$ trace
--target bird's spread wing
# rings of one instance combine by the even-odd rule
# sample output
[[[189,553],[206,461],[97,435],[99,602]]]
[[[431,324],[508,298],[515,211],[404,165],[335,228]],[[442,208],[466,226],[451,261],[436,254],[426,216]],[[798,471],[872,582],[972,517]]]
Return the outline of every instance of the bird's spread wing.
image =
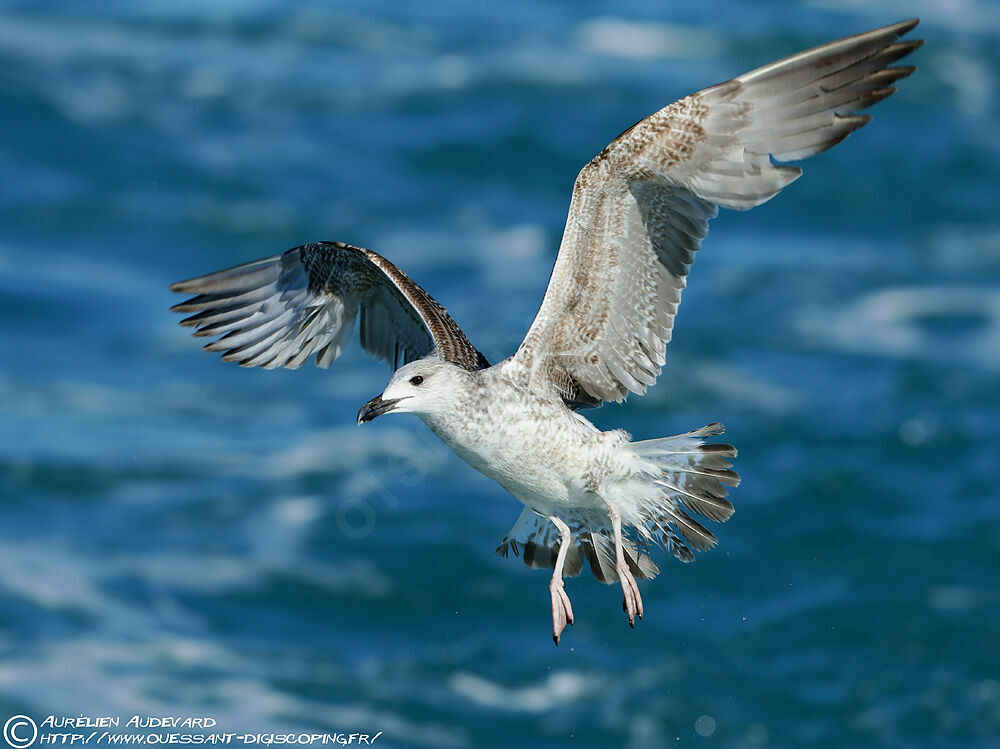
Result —
[[[512,362],[537,386],[553,388],[572,407],[622,400],[630,390],[641,395],[659,374],[687,274],[717,208],[747,209],[767,201],[802,174],[799,168],[771,163],[805,158],[832,147],[871,118],[856,113],[896,92],[892,84],[916,68],[889,66],[921,45],[920,41],[897,42],[919,22],[911,20],[826,44],[785,59],[687,97],[651,115],[623,133],[587,165],[577,177],[561,246],[541,308]]]
[[[471,370],[489,366],[442,306],[394,265],[373,251],[335,242],[321,242],[294,248],[280,255],[171,285],[171,291],[198,295],[172,308],[175,312],[194,313],[180,324],[197,327],[194,335],[217,337],[205,350],[223,352],[223,359],[247,366],[298,368],[313,354],[319,367],[327,367],[339,356],[360,313],[360,336],[363,349],[394,367],[436,351],[445,360]]]

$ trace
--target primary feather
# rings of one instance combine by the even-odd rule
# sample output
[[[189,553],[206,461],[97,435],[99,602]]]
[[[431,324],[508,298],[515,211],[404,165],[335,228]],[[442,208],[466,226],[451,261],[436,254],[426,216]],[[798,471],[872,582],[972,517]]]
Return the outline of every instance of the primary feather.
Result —
[[[584,167],[577,178],[557,260],[541,307],[514,359],[537,387],[550,387],[572,406],[622,400],[629,391],[642,395],[659,374],[689,269],[719,207],[744,210],[765,202],[801,175],[801,169],[772,162],[802,159],[828,149],[871,119],[855,113],[894,93],[893,82],[914,72],[912,67],[887,67],[920,46],[920,41],[896,42],[918,24],[915,19],[822,45],[758,69],[675,102],[629,128]]]

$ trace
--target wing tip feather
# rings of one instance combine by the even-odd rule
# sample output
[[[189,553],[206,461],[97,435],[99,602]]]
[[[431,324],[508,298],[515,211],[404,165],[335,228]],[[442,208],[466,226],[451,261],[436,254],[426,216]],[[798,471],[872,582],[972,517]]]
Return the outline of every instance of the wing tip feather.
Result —
[[[202,311],[202,305],[196,301],[196,297],[176,304],[170,307],[170,311],[176,313],[185,313]],[[187,320],[180,322],[182,325],[187,324]],[[185,293],[192,293],[190,292],[182,292]]]

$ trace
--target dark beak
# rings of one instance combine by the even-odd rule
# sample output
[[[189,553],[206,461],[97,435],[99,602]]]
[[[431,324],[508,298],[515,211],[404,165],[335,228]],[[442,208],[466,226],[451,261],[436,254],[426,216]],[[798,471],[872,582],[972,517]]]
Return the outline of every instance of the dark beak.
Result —
[[[363,405],[359,411],[357,423],[360,425],[371,421],[377,417],[392,410],[401,399],[394,399],[384,400],[380,394]]]

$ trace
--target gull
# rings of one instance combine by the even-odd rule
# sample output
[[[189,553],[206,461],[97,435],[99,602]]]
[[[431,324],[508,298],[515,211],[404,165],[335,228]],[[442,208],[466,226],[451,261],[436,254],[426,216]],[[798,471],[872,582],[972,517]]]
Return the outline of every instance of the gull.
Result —
[[[644,615],[638,581],[651,579],[660,571],[650,554],[656,544],[684,563],[717,544],[717,537],[695,516],[722,523],[735,511],[726,491],[740,482],[731,465],[735,447],[705,440],[724,431],[718,422],[677,436],[635,441],[623,430],[600,431],[579,411],[647,391],[660,373],[688,272],[719,208],[745,210],[766,202],[802,174],[798,167],[783,165],[828,150],[871,119],[859,112],[895,93],[894,83],[916,69],[892,64],[921,46],[921,40],[898,41],[919,22],[913,19],[828,43],[765,66],[679,100],[626,129],[580,171],[575,182],[562,241],[541,307],[515,354],[492,366],[439,303],[390,261],[371,250],[339,242],[312,242],[275,256],[171,285],[171,291],[196,295],[171,309],[192,314],[180,323],[213,340],[204,348],[244,367],[297,368],[313,356],[318,367],[328,367],[341,354],[355,326],[363,349],[394,368],[386,389],[359,409],[359,426],[387,413],[414,413],[468,464],[496,481],[525,506],[496,553],[520,555],[531,568],[553,569],[549,584],[554,643],[575,617],[562,579],[579,574],[585,560],[601,583],[620,583],[629,625]]]

